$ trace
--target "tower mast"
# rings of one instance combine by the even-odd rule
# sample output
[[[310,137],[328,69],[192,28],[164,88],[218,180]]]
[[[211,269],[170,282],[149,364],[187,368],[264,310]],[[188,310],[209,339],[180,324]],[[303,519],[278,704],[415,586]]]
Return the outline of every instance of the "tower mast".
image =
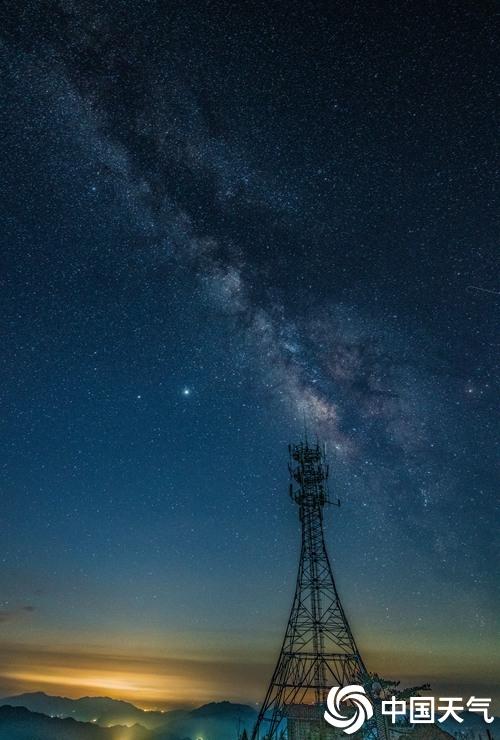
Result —
[[[306,440],[289,447],[290,461],[289,468],[291,477],[290,496],[298,506],[302,532],[300,559],[294,598],[280,654],[252,735],[252,740],[275,740],[285,729],[289,740],[303,735],[297,725],[304,721],[316,724],[321,738],[328,735],[322,719],[328,693],[331,687],[363,682],[367,674],[338,595],[324,539],[323,524],[323,511],[325,504],[341,505],[329,499],[327,486],[328,468],[324,449],[317,442],[314,446]]]

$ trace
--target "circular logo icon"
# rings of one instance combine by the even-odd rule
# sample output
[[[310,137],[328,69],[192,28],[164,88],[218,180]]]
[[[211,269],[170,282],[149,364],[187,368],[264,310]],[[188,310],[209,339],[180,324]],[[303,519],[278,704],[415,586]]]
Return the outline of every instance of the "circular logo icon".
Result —
[[[346,734],[351,734],[359,730],[365,721],[373,716],[373,707],[367,696],[364,687],[357,685],[349,685],[342,688],[338,687],[333,687],[330,691],[327,698],[327,705],[328,711],[324,711],[324,718],[330,725],[342,729]],[[350,701],[354,707],[355,711],[352,715],[346,716],[340,711],[340,703]]]

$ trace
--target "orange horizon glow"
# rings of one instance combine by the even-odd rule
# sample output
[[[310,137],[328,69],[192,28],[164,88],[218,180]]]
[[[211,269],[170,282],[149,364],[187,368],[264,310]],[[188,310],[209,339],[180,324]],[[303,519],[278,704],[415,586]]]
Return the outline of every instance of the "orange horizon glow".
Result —
[[[0,644],[0,691],[2,696],[35,691],[77,698],[91,694],[131,702],[143,709],[192,708],[209,702],[226,700],[253,704],[261,701],[273,668],[273,651],[256,654],[244,649],[224,653],[215,649],[198,658],[134,652],[122,652],[117,648],[107,652],[103,648],[91,650],[63,648],[54,650],[38,645],[5,645]],[[450,688],[455,687],[468,695],[485,691],[488,696],[495,685],[495,667],[491,661],[491,668],[484,654],[479,661],[474,649],[446,650],[450,646],[422,645],[405,648],[380,644],[378,651],[364,650],[366,664],[384,677],[401,681],[402,686],[430,682],[433,691],[441,691],[448,696]]]
[[[267,672],[266,667],[258,664],[241,668],[239,663],[229,659],[212,660],[161,656],[140,656],[133,654],[114,653],[55,651],[29,646],[4,647],[0,646],[0,696],[37,691],[77,698],[91,694],[131,702],[143,709],[191,708],[213,701],[229,699],[248,702],[248,681],[240,679],[253,676],[253,683],[259,685],[258,674]],[[235,686],[242,685],[242,696],[235,696]]]
[[[56,672],[52,675],[47,673],[39,673],[7,672],[2,674],[4,678],[26,683],[32,683],[38,686],[53,685],[72,687],[89,688],[109,692],[119,692],[120,696],[132,695],[136,699],[143,697],[151,699],[155,697],[166,701],[173,698],[172,691],[168,691],[165,686],[159,687],[152,686],[152,676],[145,674],[135,674],[133,678],[127,677],[126,674],[120,676],[103,674],[99,676],[95,673],[87,677],[75,668],[75,676],[68,675],[67,671]]]

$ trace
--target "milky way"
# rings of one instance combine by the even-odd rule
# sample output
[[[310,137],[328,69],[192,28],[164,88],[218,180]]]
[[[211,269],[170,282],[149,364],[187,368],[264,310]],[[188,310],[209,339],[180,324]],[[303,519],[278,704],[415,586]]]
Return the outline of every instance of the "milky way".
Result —
[[[252,207],[271,220],[275,211],[284,218],[289,240],[294,240],[294,219],[287,219],[287,210],[295,206],[263,182],[242,153],[233,151],[223,138],[210,131],[210,121],[177,64],[171,69],[150,59],[143,69],[130,35],[124,47],[114,44],[112,15],[79,5],[54,5],[55,17],[49,20],[53,46],[41,38],[40,61],[48,67],[49,84],[60,93],[62,107],[71,106],[83,129],[84,144],[89,147],[146,237],[142,259],[170,258],[192,272],[215,308],[236,318],[237,329],[249,343],[253,357],[260,364],[267,389],[288,403],[288,409],[299,420],[304,415],[312,428],[328,439],[340,455],[350,455],[360,447],[372,447],[375,439],[410,452],[430,440],[429,415],[436,413],[439,420],[444,399],[439,377],[426,374],[419,365],[420,346],[366,318],[353,305],[332,304],[330,296],[319,300],[313,311],[297,313],[280,300],[271,275],[267,275],[252,256],[251,246],[238,244],[221,234],[217,225],[210,229],[211,209],[220,218],[230,220],[233,212]],[[436,391],[435,409],[430,410],[424,387],[431,383]],[[179,182],[185,181],[192,197],[186,203],[178,196]],[[211,191],[201,213],[196,194],[200,189]],[[355,427],[344,420],[354,412]]]

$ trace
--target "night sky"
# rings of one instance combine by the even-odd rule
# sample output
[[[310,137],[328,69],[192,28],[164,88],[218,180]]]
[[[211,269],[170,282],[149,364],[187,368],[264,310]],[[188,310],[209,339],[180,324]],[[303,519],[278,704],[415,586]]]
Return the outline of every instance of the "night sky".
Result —
[[[1,324],[0,693],[37,689],[72,696],[105,694],[161,708],[221,699],[261,701],[281,641],[293,593],[299,549],[298,512],[287,496],[287,443],[300,437],[304,422],[328,444],[332,494],[343,506],[327,512],[327,541],[344,607],[368,668],[404,682],[430,681],[434,690],[489,696],[495,691],[495,639],[498,635],[495,341],[500,294],[494,259],[498,239],[495,3],[478,1],[291,2],[28,1],[4,4],[1,47]]]

